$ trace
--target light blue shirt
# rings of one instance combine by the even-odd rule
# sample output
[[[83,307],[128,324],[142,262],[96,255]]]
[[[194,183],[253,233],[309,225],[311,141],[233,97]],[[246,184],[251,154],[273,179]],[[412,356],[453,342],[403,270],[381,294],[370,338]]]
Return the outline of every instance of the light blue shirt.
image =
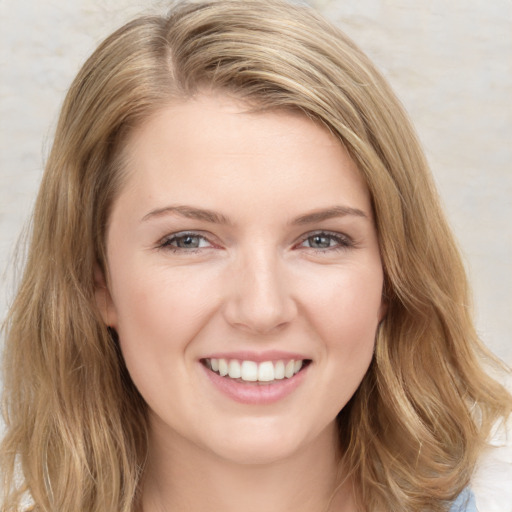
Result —
[[[474,494],[469,488],[466,488],[457,498],[452,505],[449,512],[477,512]]]

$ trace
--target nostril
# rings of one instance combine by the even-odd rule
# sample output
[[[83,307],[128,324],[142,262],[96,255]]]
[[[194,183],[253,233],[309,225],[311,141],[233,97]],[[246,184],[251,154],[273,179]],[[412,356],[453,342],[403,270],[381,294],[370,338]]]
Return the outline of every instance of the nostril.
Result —
[[[225,318],[232,326],[245,331],[260,334],[274,333],[282,330],[293,321],[297,314],[297,307],[294,300],[283,282],[283,278],[279,278],[275,272],[262,270],[256,273],[249,268],[234,277],[233,286],[229,291],[224,307]]]

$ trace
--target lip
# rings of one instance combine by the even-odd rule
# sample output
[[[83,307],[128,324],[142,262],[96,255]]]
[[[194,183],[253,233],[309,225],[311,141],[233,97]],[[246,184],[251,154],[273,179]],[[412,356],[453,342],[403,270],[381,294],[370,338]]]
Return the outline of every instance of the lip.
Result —
[[[304,367],[296,374],[292,377],[274,381],[267,383],[243,382],[226,377],[222,377],[216,373],[210,370],[200,362],[198,362],[206,376],[216,389],[224,395],[236,402],[251,405],[267,405],[275,403],[290,395],[304,380],[307,374],[311,364]],[[241,353],[237,353],[233,358],[234,354],[212,355],[211,358],[224,358],[259,361],[265,361],[274,360],[274,358],[268,358],[268,353],[264,359],[252,359],[245,354],[241,357]],[[293,359],[292,354],[286,353],[284,358]],[[282,358],[276,357],[277,361]]]
[[[221,352],[209,354],[200,358],[203,359],[216,359],[239,360],[239,361],[248,360],[253,361],[258,363],[268,361],[275,362],[281,360],[287,361],[292,359],[297,360],[304,360],[312,358],[302,354],[283,351],[271,350],[273,351],[257,352],[248,351],[226,352]]]

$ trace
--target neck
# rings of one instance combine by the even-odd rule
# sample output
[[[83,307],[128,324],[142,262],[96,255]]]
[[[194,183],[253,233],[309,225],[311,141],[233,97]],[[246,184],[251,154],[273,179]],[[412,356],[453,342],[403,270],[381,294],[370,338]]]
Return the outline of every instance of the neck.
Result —
[[[193,444],[175,434],[162,436],[157,431],[153,431],[150,440],[150,450],[142,498],[143,512],[174,512],[186,510],[190,512],[203,512],[209,510],[222,510],[226,512],[259,512],[263,509],[267,512],[326,512],[330,511],[349,512],[353,510],[352,487],[348,480],[334,492],[339,482],[339,453],[336,429],[334,423],[312,443],[283,460],[257,464],[242,464],[228,460]]]

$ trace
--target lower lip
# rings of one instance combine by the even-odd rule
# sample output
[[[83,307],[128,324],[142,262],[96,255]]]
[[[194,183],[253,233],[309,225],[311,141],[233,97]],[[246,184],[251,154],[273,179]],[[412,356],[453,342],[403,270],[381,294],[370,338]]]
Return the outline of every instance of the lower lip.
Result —
[[[200,363],[199,363],[210,380],[219,391],[233,400],[237,402],[245,404],[262,405],[271,404],[283,399],[294,391],[304,379],[307,372],[311,364],[305,367],[291,378],[286,378],[265,383],[252,382],[246,383],[242,382],[226,377],[222,377],[218,374],[210,370]]]

